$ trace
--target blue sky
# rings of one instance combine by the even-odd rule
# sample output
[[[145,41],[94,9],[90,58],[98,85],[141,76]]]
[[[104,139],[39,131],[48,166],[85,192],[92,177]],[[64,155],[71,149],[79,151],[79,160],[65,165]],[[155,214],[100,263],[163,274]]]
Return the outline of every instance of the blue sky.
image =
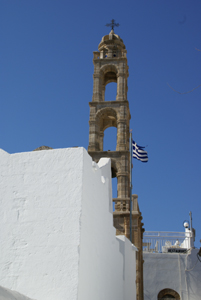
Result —
[[[120,25],[115,31],[123,40],[126,45],[129,69],[128,89],[131,117],[130,126],[133,130],[133,138],[138,144],[146,146],[149,156],[149,162],[145,164],[133,160],[133,194],[137,192],[146,230],[183,231],[183,221],[188,219],[190,209],[193,215],[193,224],[196,229],[196,246],[200,248],[201,230],[200,225],[201,197],[201,158],[199,154],[201,147],[200,131],[201,127],[201,87],[182,95],[172,90],[167,83],[179,92],[186,92],[201,84],[201,37],[201,0],[188,1],[184,0],[101,1],[27,0],[0,0],[0,67],[0,97],[1,101],[0,118],[0,147],[9,153],[30,151],[42,145],[59,148],[78,146],[88,147],[89,121],[89,103],[92,99],[93,77],[93,51],[97,50],[102,37],[110,32],[106,25],[113,17]],[[113,150],[116,142],[116,129],[106,129],[104,150]],[[106,86],[106,99],[114,100],[114,85]]]

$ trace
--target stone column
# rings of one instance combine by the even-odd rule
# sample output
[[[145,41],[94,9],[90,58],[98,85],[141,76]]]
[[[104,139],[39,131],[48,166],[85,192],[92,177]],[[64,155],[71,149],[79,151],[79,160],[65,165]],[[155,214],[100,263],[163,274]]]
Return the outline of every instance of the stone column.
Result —
[[[102,101],[102,90],[100,88],[100,75],[96,73],[96,74],[93,75],[93,80],[94,78],[93,85],[93,96],[92,101],[98,101],[96,102]]]
[[[89,142],[88,151],[100,151],[100,147],[99,134],[99,129],[97,124],[95,120],[90,120],[89,123]]]
[[[129,217],[124,217],[124,224],[125,232],[125,236],[129,239],[130,234],[129,221]]]
[[[100,151],[103,151],[103,144],[104,132],[102,131],[100,131],[100,140],[99,138],[100,142]]]
[[[117,173],[118,189],[118,198],[128,198],[129,196],[128,191],[129,193],[128,188],[128,173],[124,172],[119,172]]]
[[[127,150],[126,135],[127,128],[126,124],[126,120],[124,119],[118,119],[117,122],[117,144],[116,151],[120,151]]]
[[[118,73],[117,76],[117,101],[121,101],[126,100],[125,93],[126,95],[125,90],[125,74],[123,73]]]
[[[105,101],[105,85],[102,85],[102,101]]]

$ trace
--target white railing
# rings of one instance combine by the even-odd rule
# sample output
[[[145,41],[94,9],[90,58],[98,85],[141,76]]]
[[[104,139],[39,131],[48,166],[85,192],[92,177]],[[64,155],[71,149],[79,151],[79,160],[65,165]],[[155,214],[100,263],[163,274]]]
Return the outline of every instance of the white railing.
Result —
[[[177,252],[183,252],[191,247],[192,231],[189,230],[185,232],[163,232],[149,231],[145,231],[143,237],[143,251],[148,252],[158,253]]]

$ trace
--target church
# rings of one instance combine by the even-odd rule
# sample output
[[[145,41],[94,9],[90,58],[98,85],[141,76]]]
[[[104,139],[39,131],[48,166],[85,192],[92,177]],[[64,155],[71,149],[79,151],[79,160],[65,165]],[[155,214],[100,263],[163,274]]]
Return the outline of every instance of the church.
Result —
[[[73,300],[112,300],[159,300],[163,299],[192,300],[200,300],[201,290],[200,280],[201,270],[201,252],[194,248],[194,231],[191,224],[186,224],[184,233],[179,233],[172,236],[158,233],[144,232],[142,217],[138,203],[138,196],[131,194],[130,183],[132,166],[129,141],[131,116],[127,96],[127,80],[129,75],[126,48],[123,41],[114,31],[114,21],[112,20],[110,33],[102,38],[97,50],[93,54],[94,73],[93,78],[93,92],[92,101],[88,103],[90,108],[89,125],[89,139],[88,152],[83,148],[53,149],[46,147],[41,147],[31,152],[10,154],[0,149],[0,194],[1,212],[0,222],[2,245],[0,259],[1,270],[0,275],[0,300]],[[103,151],[104,132],[109,127],[117,127],[116,151]],[[117,98],[105,102],[105,87],[112,82],[117,82]],[[111,177],[117,177],[117,197],[112,199]]]

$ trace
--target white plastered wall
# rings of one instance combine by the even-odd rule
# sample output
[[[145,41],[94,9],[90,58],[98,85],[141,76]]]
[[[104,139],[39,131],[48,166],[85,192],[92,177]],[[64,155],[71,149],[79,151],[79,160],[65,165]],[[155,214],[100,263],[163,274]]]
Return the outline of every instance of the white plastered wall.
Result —
[[[112,204],[111,177],[111,164],[110,159],[102,158],[98,164],[92,161],[92,167],[90,172],[87,167],[91,165],[91,158],[85,152],[83,182],[83,196],[81,222],[81,243],[80,254],[79,299],[93,300],[95,299],[99,300],[106,299],[124,300],[135,299],[136,290],[135,285],[136,274],[135,267],[136,248],[133,248],[132,244],[124,237],[120,238],[116,238],[115,233],[116,229],[113,227]],[[127,286],[130,288],[126,291]],[[130,281],[133,285],[129,285]]]
[[[1,150],[0,181],[0,228],[1,244],[0,267],[0,285],[17,291],[32,298],[39,300],[57,300],[69,299],[66,297],[67,291],[72,299],[77,299],[78,273],[78,266],[79,256],[78,247],[80,243],[80,230],[79,223],[81,211],[82,189],[83,159],[83,148],[77,149],[64,149],[40,151],[13,154],[11,155]]]
[[[113,226],[111,189],[110,160],[102,159],[97,166],[83,147],[75,149],[67,149],[47,150],[15,154],[11,155],[0,149],[0,228],[1,244],[0,267],[0,285],[19,292],[33,299],[40,300],[67,300],[122,299],[135,299],[135,249],[126,238],[119,239],[115,237],[115,230]],[[129,257],[129,264],[125,255]],[[129,265],[131,261],[133,265]]]
[[[4,288],[0,286],[0,300],[34,300],[32,299],[31,299],[23,295],[18,293],[19,292],[9,290],[9,289]]]
[[[164,289],[172,289],[177,292],[180,296],[181,300],[201,300],[201,263],[198,259],[197,254],[199,249],[193,249],[186,254],[166,253],[143,253],[144,261],[144,300],[156,300],[159,292]]]

